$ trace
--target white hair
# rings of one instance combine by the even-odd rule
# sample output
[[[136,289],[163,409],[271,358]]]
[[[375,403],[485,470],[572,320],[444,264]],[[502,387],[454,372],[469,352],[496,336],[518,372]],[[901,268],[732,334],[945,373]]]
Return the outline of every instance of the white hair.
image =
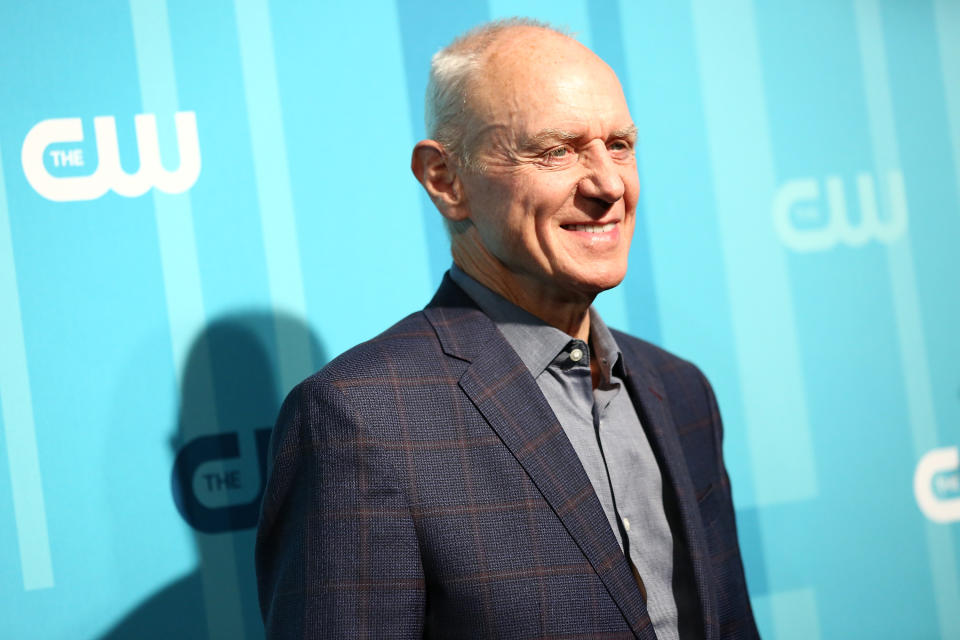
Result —
[[[464,168],[475,168],[468,128],[470,117],[468,110],[468,84],[490,45],[504,32],[515,28],[530,27],[544,29],[566,37],[571,35],[544,22],[529,18],[514,17],[481,24],[458,37],[434,55],[432,59],[425,101],[425,121],[427,135],[441,144],[452,157]]]

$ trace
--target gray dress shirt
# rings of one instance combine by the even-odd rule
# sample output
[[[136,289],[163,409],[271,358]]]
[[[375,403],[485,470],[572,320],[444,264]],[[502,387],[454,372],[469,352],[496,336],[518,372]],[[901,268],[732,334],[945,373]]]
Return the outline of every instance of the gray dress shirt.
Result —
[[[678,640],[677,606],[673,589],[673,539],[663,503],[663,482],[660,470],[623,381],[621,354],[612,335],[595,310],[590,308],[590,346],[549,325],[485,287],[454,265],[449,272],[451,277],[495,324],[533,376],[573,446],[600,501],[617,541],[641,578],[651,621],[659,640]],[[600,378],[597,388],[592,387],[590,357],[599,359]]]

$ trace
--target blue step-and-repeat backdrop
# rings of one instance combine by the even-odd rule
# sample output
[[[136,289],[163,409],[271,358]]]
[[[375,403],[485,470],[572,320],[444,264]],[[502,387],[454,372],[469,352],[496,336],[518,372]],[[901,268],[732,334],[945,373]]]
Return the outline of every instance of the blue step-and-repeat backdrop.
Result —
[[[749,587],[765,639],[960,638],[960,3],[956,0],[726,0],[522,0],[403,1],[171,0],[9,2],[0,8],[0,638],[257,638],[261,633],[251,560],[268,430],[286,390],[333,356],[425,304],[450,261],[441,221],[408,171],[410,149],[423,134],[422,103],[429,57],[456,33],[487,19],[526,14],[569,28],[619,72],[640,133],[638,161],[643,192],[629,278],[597,301],[607,321],[701,364],[716,386],[727,429],[725,450],[734,488]]]

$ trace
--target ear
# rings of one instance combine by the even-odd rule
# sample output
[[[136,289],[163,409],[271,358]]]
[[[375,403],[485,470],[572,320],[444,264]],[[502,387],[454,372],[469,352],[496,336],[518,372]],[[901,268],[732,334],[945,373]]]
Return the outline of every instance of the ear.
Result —
[[[436,207],[445,218],[454,222],[465,220],[469,215],[465,200],[462,184],[456,167],[452,159],[441,144],[434,140],[421,140],[414,148],[411,160],[411,168],[417,180],[421,183]]]

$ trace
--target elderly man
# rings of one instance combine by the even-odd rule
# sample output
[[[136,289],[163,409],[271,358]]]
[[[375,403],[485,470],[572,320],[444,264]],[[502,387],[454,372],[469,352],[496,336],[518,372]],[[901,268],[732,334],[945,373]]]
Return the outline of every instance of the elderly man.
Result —
[[[273,438],[273,454],[256,545],[261,607],[270,637],[629,638],[756,638],[740,556],[729,483],[722,461],[720,420],[711,388],[696,367],[638,339],[608,329],[590,305],[597,294],[618,284],[625,275],[639,189],[635,158],[636,131],[615,73],[592,52],[568,37],[537,23],[514,20],[480,26],[434,56],[428,93],[428,139],[415,145],[411,167],[449,227],[454,264],[430,305],[368,342],[348,351],[295,389],[284,404]]]

